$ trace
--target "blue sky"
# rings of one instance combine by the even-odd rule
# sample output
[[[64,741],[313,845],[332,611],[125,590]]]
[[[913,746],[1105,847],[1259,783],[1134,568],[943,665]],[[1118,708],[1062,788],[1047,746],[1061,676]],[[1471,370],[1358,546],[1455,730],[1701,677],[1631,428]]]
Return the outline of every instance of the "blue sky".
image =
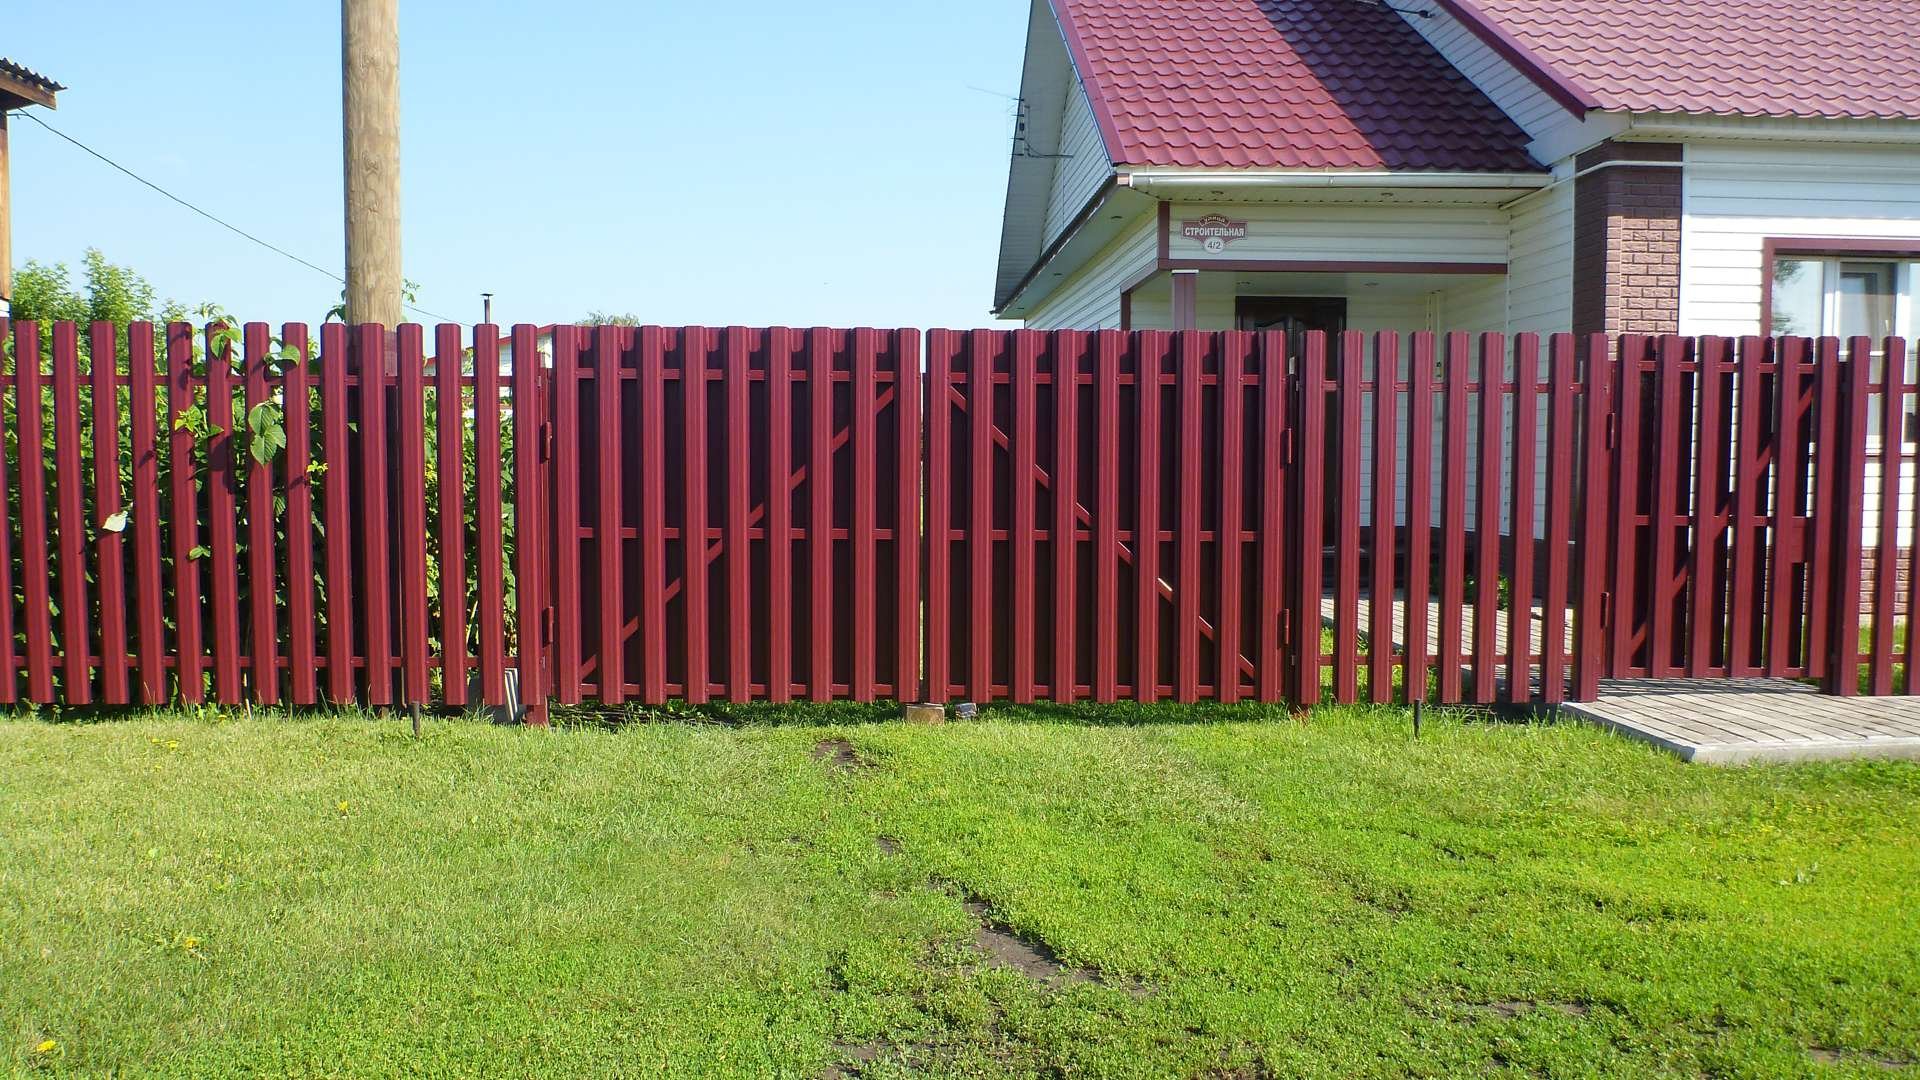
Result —
[[[670,3],[659,0],[401,0],[405,270],[420,285],[419,306],[463,322],[477,321],[481,291],[494,292],[496,322],[572,320],[592,310],[631,311],[658,323],[986,326],[1012,124],[1012,102],[974,88],[1017,94],[1028,4],[1024,0]],[[341,265],[338,8],[327,0],[77,2],[10,9],[0,52],[70,86],[47,121],[180,195],[324,267]],[[90,245],[145,274],[166,298],[218,301],[243,319],[316,321],[338,297],[339,285],[193,216],[28,122],[13,121],[15,261],[75,261]]]

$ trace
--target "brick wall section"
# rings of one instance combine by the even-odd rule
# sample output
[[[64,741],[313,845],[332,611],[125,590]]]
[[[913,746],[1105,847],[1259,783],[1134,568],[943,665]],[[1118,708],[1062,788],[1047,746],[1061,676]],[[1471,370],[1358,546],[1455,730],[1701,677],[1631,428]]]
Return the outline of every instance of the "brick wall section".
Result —
[[[1589,173],[1575,181],[1575,224],[1573,329],[1579,333],[1678,333],[1679,318],[1682,170],[1676,167],[1619,165]],[[1681,161],[1680,144],[1608,142],[1577,156],[1576,172],[1610,161]]]

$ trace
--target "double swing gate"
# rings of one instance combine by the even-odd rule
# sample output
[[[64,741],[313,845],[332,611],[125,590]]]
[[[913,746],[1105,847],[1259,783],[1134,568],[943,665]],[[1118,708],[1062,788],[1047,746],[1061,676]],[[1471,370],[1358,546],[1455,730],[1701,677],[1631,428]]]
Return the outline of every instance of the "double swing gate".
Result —
[[[1904,342],[1666,337],[1054,332],[622,327],[456,328],[303,327],[55,326],[4,323],[7,457],[0,496],[0,703],[507,704],[517,696],[539,720],[547,704],[865,700],[1551,703],[1593,697],[1603,679],[1768,676],[1817,679],[1835,694],[1920,691],[1901,619],[1918,603],[1910,371]]]

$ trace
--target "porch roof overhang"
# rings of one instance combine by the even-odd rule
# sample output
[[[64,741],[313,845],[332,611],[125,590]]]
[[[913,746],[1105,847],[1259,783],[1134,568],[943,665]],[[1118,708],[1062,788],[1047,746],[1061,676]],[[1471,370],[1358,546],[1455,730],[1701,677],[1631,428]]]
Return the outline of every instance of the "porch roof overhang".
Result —
[[[1120,174],[1119,184],[1160,200],[1293,201],[1317,192],[1338,193],[1362,197],[1385,190],[1403,190],[1426,197],[1443,196],[1454,202],[1503,202],[1518,193],[1548,186],[1554,180],[1549,170],[1518,172],[1459,172],[1335,169],[1234,170],[1151,169],[1134,168]]]

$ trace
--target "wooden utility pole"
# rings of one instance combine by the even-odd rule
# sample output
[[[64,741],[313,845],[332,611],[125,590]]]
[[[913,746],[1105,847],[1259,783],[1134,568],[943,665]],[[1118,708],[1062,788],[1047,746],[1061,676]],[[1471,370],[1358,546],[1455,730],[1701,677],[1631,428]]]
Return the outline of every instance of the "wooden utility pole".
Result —
[[[342,0],[342,49],[346,279],[346,320],[350,323],[377,323],[392,327],[402,321],[403,278],[401,239],[398,0]]]
[[[0,57],[0,315],[10,314],[12,287],[10,164],[7,111],[36,105],[51,109],[56,108],[56,95],[64,86]]]

